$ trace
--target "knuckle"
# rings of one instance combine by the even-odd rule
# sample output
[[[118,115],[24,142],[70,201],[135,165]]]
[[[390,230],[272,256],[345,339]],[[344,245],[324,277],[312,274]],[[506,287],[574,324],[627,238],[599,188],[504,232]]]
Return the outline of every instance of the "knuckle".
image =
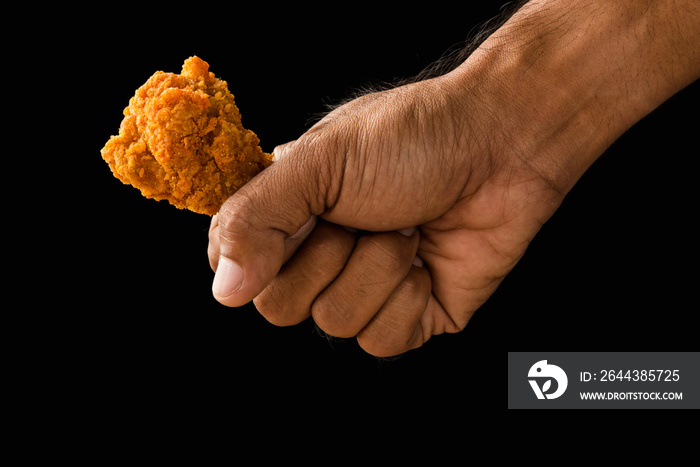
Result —
[[[258,311],[267,321],[276,326],[282,327],[295,325],[304,320],[309,315],[302,310],[296,310],[290,300],[280,292],[278,288],[271,284],[253,300],[255,306]]]
[[[314,321],[319,328],[327,334],[334,337],[345,338],[354,337],[359,330],[353,323],[352,316],[352,310],[348,308],[345,301],[334,299],[335,295],[325,294],[312,303],[311,312]]]
[[[397,355],[408,350],[408,343],[409,337],[402,323],[389,319],[378,317],[357,335],[357,340],[360,347],[366,352],[377,357],[388,357]],[[409,334],[413,334],[412,329]]]
[[[369,332],[362,332],[357,335],[357,339],[358,345],[367,353],[376,357],[391,357],[399,355],[411,349],[404,343],[401,343],[401,339],[397,339],[389,338],[389,336],[377,334]]]
[[[403,328],[395,328],[391,326],[382,325],[376,326],[369,326],[358,333],[356,337],[358,344],[365,352],[376,357],[393,357],[419,347],[424,343],[423,331],[420,323],[415,323],[409,327]]]
[[[219,239],[219,229],[220,228],[216,227],[212,229],[211,229],[208,234],[208,239],[210,244],[217,243],[218,243]]]
[[[211,268],[214,272],[216,271],[218,267],[219,257],[219,253],[218,248],[213,247],[210,243],[208,250],[208,255],[209,263]]]
[[[394,295],[402,298],[407,301],[407,306],[422,306],[424,309],[432,289],[432,282],[429,272],[423,268],[413,268],[400,284],[397,287]]]
[[[431,282],[429,273],[424,268],[414,268],[396,288],[379,313],[357,336],[358,343],[364,351],[378,357],[388,357],[397,355],[422,345],[423,341],[423,334],[420,321],[429,301],[431,289]]]

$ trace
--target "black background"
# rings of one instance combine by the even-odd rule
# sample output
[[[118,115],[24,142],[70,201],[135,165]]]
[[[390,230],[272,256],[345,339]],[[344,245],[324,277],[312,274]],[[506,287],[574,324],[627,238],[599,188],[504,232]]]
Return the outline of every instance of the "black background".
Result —
[[[59,194],[42,205],[55,215],[52,228],[61,238],[41,253],[52,261],[55,291],[49,299],[37,297],[48,309],[32,316],[35,326],[51,334],[50,366],[59,370],[68,385],[84,380],[81,391],[125,407],[139,400],[155,405],[219,403],[235,406],[245,400],[240,394],[262,394],[268,406],[299,405],[308,397],[328,396],[331,403],[308,410],[344,411],[352,401],[378,400],[385,404],[421,403],[442,411],[446,407],[505,407],[506,352],[526,350],[595,351],[676,351],[697,349],[697,227],[698,83],[682,91],[623,135],[583,177],[533,242],[516,268],[460,334],[435,336],[420,349],[388,362],[364,354],[353,341],[332,342],[316,333],[312,322],[281,329],[267,323],[252,306],[228,310],[211,297],[212,272],[206,255],[209,218],[143,198],[138,191],[117,181],[99,155],[103,144],[118,130],[123,110],[136,89],[156,70],[179,72],[185,58],[195,54],[207,61],[215,75],[227,81],[242,114],[244,126],[258,133],[264,151],[301,135],[321,111],[364,84],[410,77],[465,40],[477,25],[499,13],[500,1],[487,6],[470,6],[467,12],[435,7],[386,12],[345,6],[246,9],[228,8],[145,14],[140,10],[103,11],[62,30],[59,43],[46,45],[53,77],[68,78],[70,90],[54,120],[59,129],[73,122],[67,115],[76,111],[82,118],[81,133],[72,136],[68,151],[59,143],[53,150],[66,152]]]

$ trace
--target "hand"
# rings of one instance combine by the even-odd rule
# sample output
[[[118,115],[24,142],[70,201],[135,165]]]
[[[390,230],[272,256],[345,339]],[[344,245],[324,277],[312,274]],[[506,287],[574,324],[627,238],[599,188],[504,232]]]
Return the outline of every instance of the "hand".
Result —
[[[274,150],[280,160],[227,201],[212,225],[209,256],[216,271],[215,295],[225,305],[240,306],[255,297],[256,308],[270,321],[280,325],[296,324],[311,315],[318,326],[328,334],[340,337],[356,336],[362,348],[378,356],[393,355],[421,345],[433,334],[462,330],[472,314],[490,295],[523,254],[530,240],[559,203],[563,194],[553,189],[551,183],[493,140],[485,140],[482,135],[494,133],[478,104],[468,104],[474,111],[465,113],[465,102],[455,98],[450,77],[418,83],[361,97],[335,110],[296,141]],[[358,236],[339,226],[361,229],[364,233]],[[221,275],[222,255],[228,276]],[[321,218],[312,229],[315,215]]]
[[[650,15],[658,29],[670,32],[661,40],[639,41],[639,34],[649,28],[634,7],[594,3],[572,11],[565,2],[529,2],[460,67],[441,77],[361,97],[335,110],[297,140],[274,150],[280,160],[228,200],[211,224],[209,257],[216,274],[212,291],[225,306],[240,306],[254,298],[259,311],[274,324],[295,324],[311,315],[319,327],[333,336],[354,337],[367,352],[380,356],[394,355],[419,346],[434,334],[459,331],[523,255],[530,241],[580,176],[623,131],[698,75],[697,29],[690,15],[669,27],[670,9]],[[628,72],[654,63],[645,76]],[[663,57],[670,57],[673,67],[664,68]],[[663,53],[681,50],[686,52],[675,56]],[[629,20],[619,21],[624,8]]]

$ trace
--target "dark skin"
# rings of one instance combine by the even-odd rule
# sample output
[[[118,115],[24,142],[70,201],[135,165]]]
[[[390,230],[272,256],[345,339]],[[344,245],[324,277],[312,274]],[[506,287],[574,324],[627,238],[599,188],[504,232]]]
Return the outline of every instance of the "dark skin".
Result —
[[[295,141],[274,149],[278,161],[229,199],[211,222],[209,257],[216,274],[213,287],[215,298],[227,306],[240,306],[253,299],[260,313],[276,325],[293,325],[311,316],[320,328],[334,337],[356,337],[361,348],[376,356],[392,356],[420,346],[433,335],[460,331],[523,256],[529,243],[583,173],[625,130],[700,75],[700,4],[695,0],[646,2],[529,1],[452,72],[439,77],[363,96],[339,107]]]

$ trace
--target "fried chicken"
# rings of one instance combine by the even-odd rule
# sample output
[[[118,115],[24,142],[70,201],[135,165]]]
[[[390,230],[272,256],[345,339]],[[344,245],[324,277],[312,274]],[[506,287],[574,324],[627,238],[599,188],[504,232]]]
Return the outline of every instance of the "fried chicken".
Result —
[[[217,213],[223,202],[257,174],[272,163],[272,155],[264,153],[259,146],[259,139],[254,132],[243,128],[239,111],[225,81],[216,78],[205,61],[195,56],[185,61],[180,75],[158,71],[136,91],[124,113],[118,135],[112,136],[101,151],[102,156],[118,179],[139,189],[144,196],[158,200],[167,200],[176,207],[210,215]]]

